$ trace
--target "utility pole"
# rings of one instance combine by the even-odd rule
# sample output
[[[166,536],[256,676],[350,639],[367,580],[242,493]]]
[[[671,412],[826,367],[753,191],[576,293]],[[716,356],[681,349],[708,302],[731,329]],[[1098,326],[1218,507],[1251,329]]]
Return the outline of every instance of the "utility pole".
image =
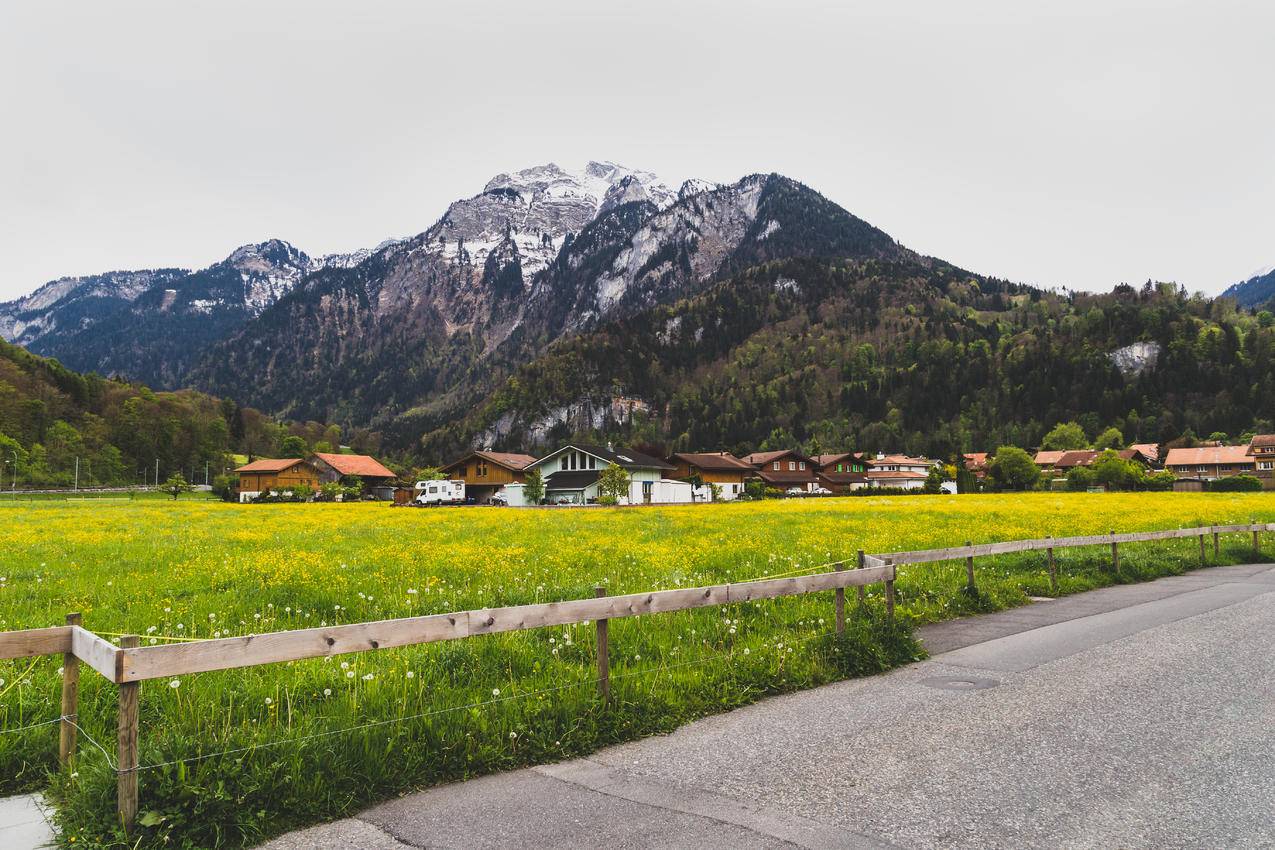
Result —
[[[73,491],[78,491],[79,469],[79,460],[78,455],[75,459],[75,475],[74,480]]]
[[[209,464],[207,460],[205,463],[205,486],[208,486],[209,470]]]
[[[13,462],[13,474],[11,490],[16,492],[16,483],[18,467],[18,458],[15,451],[11,451]],[[0,486],[2,486],[2,482],[0,482]]]
[[[159,463],[159,460],[160,459],[156,458],[155,465],[155,487],[158,488]]]

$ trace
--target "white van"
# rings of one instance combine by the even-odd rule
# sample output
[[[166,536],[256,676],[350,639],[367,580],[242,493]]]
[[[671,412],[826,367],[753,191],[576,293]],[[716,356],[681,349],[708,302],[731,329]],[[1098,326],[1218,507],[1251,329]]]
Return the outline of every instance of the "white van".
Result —
[[[452,505],[463,504],[466,498],[465,489],[465,482],[461,480],[430,480],[416,482],[415,489],[417,494],[415,500],[418,505],[428,506],[437,505]]]

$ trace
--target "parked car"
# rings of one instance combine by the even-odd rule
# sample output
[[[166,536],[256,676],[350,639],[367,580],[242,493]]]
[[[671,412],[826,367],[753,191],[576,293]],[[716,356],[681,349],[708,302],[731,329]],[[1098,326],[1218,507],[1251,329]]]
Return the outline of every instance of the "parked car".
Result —
[[[508,497],[503,493],[496,493],[491,498],[489,503],[493,506],[508,506]]]
[[[802,497],[809,494],[807,490],[799,486],[792,486],[786,492],[787,497]]]
[[[415,499],[416,504],[424,506],[451,505],[464,504],[466,496],[464,480],[430,480],[417,482],[416,487],[417,495]]]
[[[824,496],[832,495],[832,492],[828,489],[821,486],[817,486],[809,491],[811,495]]]

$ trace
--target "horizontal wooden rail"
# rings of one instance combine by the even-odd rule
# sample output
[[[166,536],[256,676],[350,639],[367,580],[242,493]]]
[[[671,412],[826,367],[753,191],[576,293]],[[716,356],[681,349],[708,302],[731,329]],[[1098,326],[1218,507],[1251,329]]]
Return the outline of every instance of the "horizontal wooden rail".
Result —
[[[1197,537],[1202,534],[1265,531],[1275,530],[1275,523],[1254,523],[1119,534],[1107,534],[1011,541],[926,550],[899,552],[864,556],[878,562],[887,557],[896,565],[925,563],[1050,549],[1143,542]]]
[[[71,628],[67,626],[52,627],[0,632],[0,660],[57,654],[71,651]]]
[[[213,640],[119,650],[119,683],[411,645],[601,619],[608,620],[815,592],[893,580],[896,568],[884,566],[867,569],[839,571],[787,578],[497,608]]]

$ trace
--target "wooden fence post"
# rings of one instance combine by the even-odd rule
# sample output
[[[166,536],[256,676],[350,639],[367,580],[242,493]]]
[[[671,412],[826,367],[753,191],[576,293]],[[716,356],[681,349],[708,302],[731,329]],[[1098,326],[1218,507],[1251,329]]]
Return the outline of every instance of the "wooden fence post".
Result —
[[[1219,542],[1220,534],[1215,530],[1212,535],[1213,539],[1213,556],[1215,564],[1216,564],[1219,558]]]
[[[1260,555],[1261,552],[1259,538],[1259,532],[1256,523],[1253,523],[1252,533],[1253,551],[1255,556]]]
[[[1117,542],[1113,539],[1111,544],[1112,562],[1113,572],[1114,576],[1119,577],[1120,572],[1119,565],[1119,561],[1118,546]],[[1113,528],[1110,533],[1114,539],[1116,533]]]
[[[894,579],[890,578],[885,581],[885,591],[887,616],[892,620],[894,616],[895,602],[895,594]],[[885,558],[885,566],[893,566],[893,558]]]
[[[127,682],[119,684],[117,783],[118,814],[126,832],[131,832],[135,822],[138,806],[138,778],[136,769],[138,764],[139,708],[139,682]],[[141,639],[136,635],[127,635],[120,638],[119,646],[125,649],[138,647]]]
[[[866,558],[864,550],[859,549],[857,553],[857,569],[863,569],[866,564],[865,558]],[[861,605],[866,602],[866,589],[863,585],[859,585],[857,592],[858,600]]]
[[[609,701],[609,621],[604,618],[595,620],[596,628],[597,658],[598,684],[599,692],[604,702]],[[607,595],[606,587],[602,586],[595,586],[595,597],[603,597]]]
[[[1047,547],[1048,567],[1051,587],[1051,591],[1057,596],[1058,588],[1054,551],[1053,546]],[[1052,534],[1045,539],[1052,541]]]
[[[78,703],[79,677],[79,661],[72,651],[63,654],[61,710],[59,749],[59,764],[63,767],[67,766],[75,756],[77,744]],[[82,616],[78,613],[67,613],[66,624],[73,627],[80,625]]]
[[[1205,567],[1207,562],[1205,544],[1205,536],[1202,532],[1199,536],[1200,566]]]
[[[967,589],[971,595],[976,593],[976,588],[974,568],[974,557],[971,555],[966,557]],[[972,541],[966,541],[966,547],[972,547]]]
[[[839,587],[835,589],[835,627],[837,636],[843,636],[845,632],[845,591],[844,587]],[[834,566],[837,573],[846,569],[844,562],[839,562]]]

